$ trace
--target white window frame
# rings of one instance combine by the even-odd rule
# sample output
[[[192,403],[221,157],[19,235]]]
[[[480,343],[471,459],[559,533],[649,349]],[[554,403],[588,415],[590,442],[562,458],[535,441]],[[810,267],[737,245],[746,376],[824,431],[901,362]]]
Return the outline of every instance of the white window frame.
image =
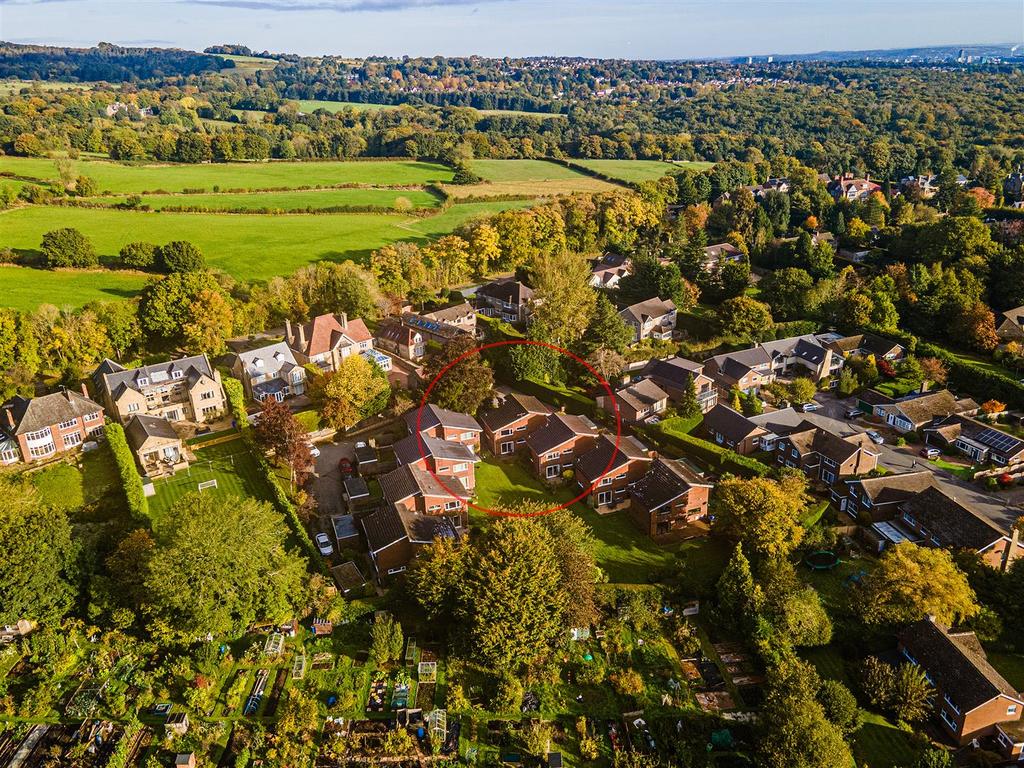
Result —
[[[450,501],[446,501],[444,505],[444,510],[449,511],[461,508],[462,502],[458,499]]]
[[[547,466],[545,470],[545,475],[547,479],[551,479],[556,477],[560,474],[561,470],[561,466],[557,464],[553,464]]]
[[[611,491],[602,491],[598,493],[597,500],[597,505],[599,506],[608,505],[613,501],[614,497]]]
[[[452,466],[451,471],[456,472],[464,472],[468,470],[469,464],[465,462],[461,462]]]
[[[42,445],[30,447],[29,451],[31,458],[40,458],[49,456],[56,452],[56,448],[55,444],[51,439],[51,442]]]
[[[79,423],[79,419],[75,417],[70,420],[58,423],[58,430],[67,430],[78,427]]]
[[[185,376],[184,375],[183,371],[179,370],[173,370],[172,373],[172,379],[176,380],[181,379]]]
[[[505,442],[501,442],[499,450],[501,455],[509,455],[515,452],[515,443],[512,441]]]

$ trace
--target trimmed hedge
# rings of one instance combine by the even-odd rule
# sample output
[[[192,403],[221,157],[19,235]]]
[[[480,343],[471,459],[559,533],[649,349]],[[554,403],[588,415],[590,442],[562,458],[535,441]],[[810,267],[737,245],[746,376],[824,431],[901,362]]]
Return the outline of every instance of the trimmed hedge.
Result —
[[[245,404],[245,399],[244,390],[241,382],[234,378],[230,377],[223,377],[222,382],[229,408],[236,422],[237,427],[242,430],[249,426],[249,420]]]
[[[295,506],[279,483],[273,466],[253,437],[251,431],[247,429],[243,433],[243,440],[250,451],[255,457],[258,465],[271,492],[273,505],[286,517],[302,547],[321,573],[329,577],[330,573],[324,560],[299,517]]]
[[[957,357],[945,349],[929,342],[919,341],[917,348],[917,355],[925,357],[937,357],[949,368],[949,384],[954,388],[968,393],[979,402],[995,399],[1017,408],[1024,407],[1024,386],[1011,376],[995,372],[975,363]]]
[[[643,427],[644,434],[656,445],[669,447],[681,453],[690,455],[701,460],[715,469],[745,477],[766,477],[771,471],[770,467],[759,461],[689,434],[667,433],[659,425]]]
[[[124,428],[118,423],[108,423],[105,428],[107,441],[115,460],[124,490],[129,511],[134,518],[141,520],[149,520],[149,505],[143,489],[142,479],[137,470],[134,456],[128,444]]]

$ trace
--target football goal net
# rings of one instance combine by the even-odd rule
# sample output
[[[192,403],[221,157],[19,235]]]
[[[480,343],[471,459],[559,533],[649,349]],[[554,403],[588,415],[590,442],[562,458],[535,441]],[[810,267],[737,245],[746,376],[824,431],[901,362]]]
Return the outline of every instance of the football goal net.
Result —
[[[201,492],[204,490],[211,488],[218,488],[217,479],[210,479],[212,480],[203,481],[198,483],[198,491]]]

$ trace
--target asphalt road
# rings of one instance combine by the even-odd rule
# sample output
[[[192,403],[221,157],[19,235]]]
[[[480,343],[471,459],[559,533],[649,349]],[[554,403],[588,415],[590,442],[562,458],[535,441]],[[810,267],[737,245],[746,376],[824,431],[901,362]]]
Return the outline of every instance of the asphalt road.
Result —
[[[937,485],[949,496],[966,503],[997,525],[1004,528],[1012,524],[1022,513],[1021,506],[1009,504],[1006,496],[989,494],[976,485],[960,480],[919,455],[920,446],[906,446],[899,449],[889,443],[898,435],[893,430],[870,424],[862,420],[846,420],[843,414],[854,406],[854,398],[842,400],[829,394],[819,393],[815,399],[822,406],[820,410],[806,414],[807,420],[837,434],[846,435],[874,429],[884,436],[886,443],[876,446],[880,451],[879,464],[892,471],[901,473],[926,469],[935,473]]]

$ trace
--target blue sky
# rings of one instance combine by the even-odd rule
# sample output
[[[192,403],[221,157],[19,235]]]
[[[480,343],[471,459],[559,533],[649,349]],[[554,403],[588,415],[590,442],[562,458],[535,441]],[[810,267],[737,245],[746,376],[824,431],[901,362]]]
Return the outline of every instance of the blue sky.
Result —
[[[1024,33],[1024,0],[0,0],[0,40],[86,46],[102,41],[132,45],[178,46],[197,49],[220,42],[243,43],[255,49],[306,54],[379,55],[567,55],[640,58],[677,58],[920,46],[939,44],[1020,42]]]

